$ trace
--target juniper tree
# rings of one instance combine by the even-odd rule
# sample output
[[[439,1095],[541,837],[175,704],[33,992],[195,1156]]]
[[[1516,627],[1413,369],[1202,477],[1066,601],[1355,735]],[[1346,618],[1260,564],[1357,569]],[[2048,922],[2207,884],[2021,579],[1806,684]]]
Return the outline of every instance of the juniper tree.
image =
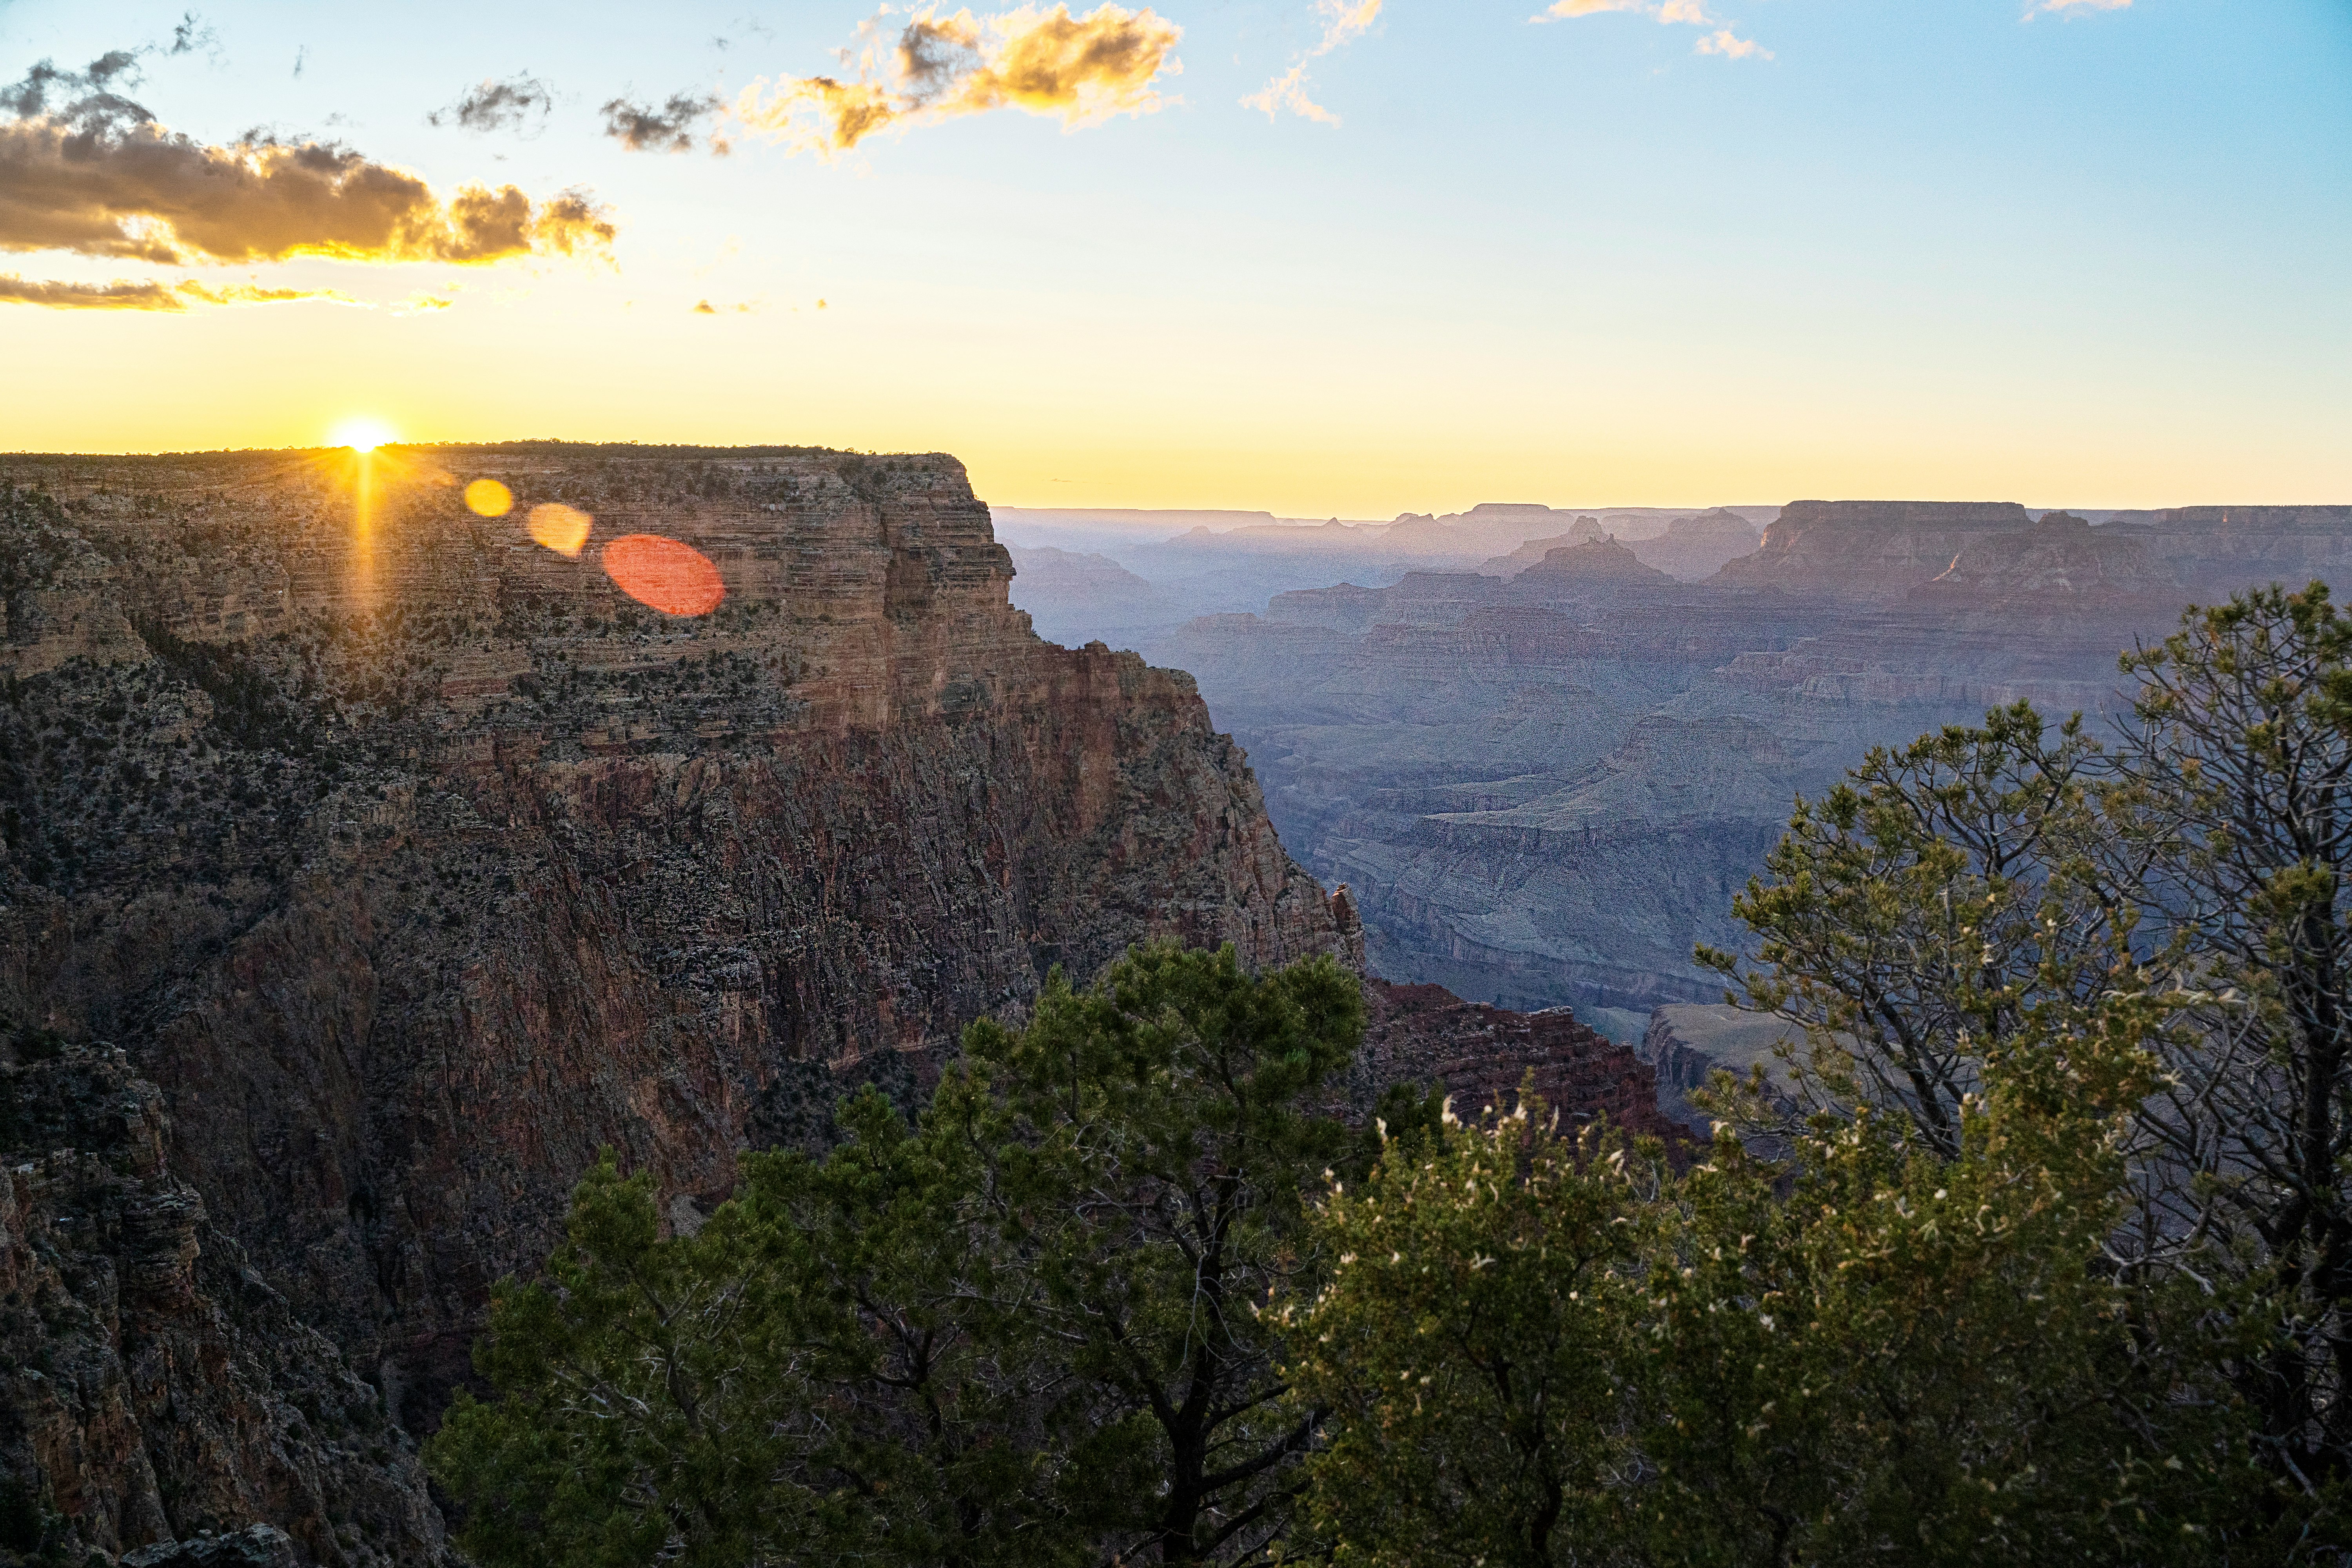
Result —
[[[1255,976],[1234,955],[1160,944],[1134,950],[1082,993],[1054,974],[1024,1029],[979,1023],[914,1127],[872,1091],[843,1108],[844,1142],[822,1161],[787,1152],[747,1156],[740,1190],[694,1235],[660,1236],[651,1180],[601,1164],[580,1187],[567,1236],[538,1282],[500,1286],[477,1362],[497,1397],[460,1401],[427,1452],[435,1472],[467,1509],[463,1544],[486,1564],[963,1564],[1235,1561],[1260,1550],[1286,1526],[1316,1417],[1288,1398],[1260,1311],[1278,1286],[1317,1267],[1302,1238],[1302,1194],[1348,1146],[1346,1128],[1315,1112],[1322,1083],[1353,1055],[1363,1029],[1359,982],[1327,958]]]

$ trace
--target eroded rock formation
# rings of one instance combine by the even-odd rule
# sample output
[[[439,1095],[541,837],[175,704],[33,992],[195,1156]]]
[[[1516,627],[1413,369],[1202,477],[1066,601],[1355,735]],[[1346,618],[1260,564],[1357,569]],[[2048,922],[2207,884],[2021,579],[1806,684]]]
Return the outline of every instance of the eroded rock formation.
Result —
[[[1366,987],[1369,1024],[1363,1051],[1350,1076],[1356,1102],[1369,1105],[1388,1084],[1444,1085],[1457,1115],[1468,1121],[1489,1110],[1507,1113],[1519,1104],[1523,1089],[1531,1090],[1569,1126],[1601,1117],[1630,1133],[1680,1142],[1688,1134],[1660,1113],[1658,1081],[1650,1064],[1582,1024],[1566,1007],[1522,1014],[1465,1001],[1437,984],[1394,984],[1372,979]]]
[[[305,1324],[208,1217],[203,1197],[167,1171],[168,1123],[159,1089],[136,1075],[122,1054],[25,1031],[0,1047],[0,1483],[17,1489],[16,1507],[36,1520],[47,1561],[80,1563],[92,1549],[152,1564],[296,1561],[334,1565],[453,1563],[412,1442],[334,1345]],[[257,1518],[287,1531],[267,1557],[231,1554],[226,1533]]]
[[[1552,549],[1514,580],[1514,587],[1523,592],[1559,592],[1594,586],[1668,585],[1674,580],[1667,574],[1643,563],[1633,550],[1608,538],[1597,538]]]
[[[2022,506],[2012,502],[1990,503],[1799,500],[1783,508],[1754,553],[1727,563],[1715,579],[1727,585],[1856,597],[1894,598],[1945,572],[1958,554],[1985,534],[2022,531],[2032,521]]]
[[[2025,531],[1980,535],[1958,552],[1950,566],[1933,580],[1911,590],[1909,596],[1924,603],[1954,603],[1969,609],[2156,599],[2169,606],[2182,598],[2179,578],[2153,557],[2145,541],[2128,531],[2095,528],[2086,520],[2065,513],[2049,513]]]
[[[952,458],[545,447],[388,455],[362,521],[350,455],[10,463],[63,502],[12,491],[6,526],[9,679],[0,709],[0,1019],[120,1044],[173,1105],[172,1167],[273,1285],[348,1351],[405,1424],[426,1430],[467,1354],[488,1283],[544,1254],[576,1176],[606,1144],[689,1203],[724,1194],[744,1146],[811,1135],[846,1083],[917,1084],[971,1017],[1021,1005],[1055,963],[1083,977],[1138,938],[1171,933],[1273,963],[1341,942],[1324,894],[1282,852],[1238,748],[1213,731],[1190,679],[1103,648],[1055,648],[1005,602],[1009,562]],[[595,564],[604,541],[632,531],[682,539],[716,563],[729,594],[715,614],[677,621],[634,605]],[[531,542],[528,509],[551,501],[593,513],[597,534],[577,560]],[[515,510],[488,519],[461,504],[458,483],[487,476],[511,487]]]

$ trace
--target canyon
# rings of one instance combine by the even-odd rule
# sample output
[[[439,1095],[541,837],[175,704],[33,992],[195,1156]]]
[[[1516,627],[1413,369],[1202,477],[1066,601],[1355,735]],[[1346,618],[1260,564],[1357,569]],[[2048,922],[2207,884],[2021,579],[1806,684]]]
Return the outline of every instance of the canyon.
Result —
[[[196,1560],[439,1564],[450,1556],[414,1451],[467,1370],[490,1284],[532,1268],[559,1232],[572,1184],[604,1147],[657,1181],[668,1223],[691,1227],[730,1192],[742,1150],[824,1142],[837,1096],[867,1082],[915,1105],[969,1022],[989,1013],[1017,1019],[1054,966],[1083,980],[1138,940],[1232,942],[1253,966],[1328,952],[1360,969],[1365,935],[1346,892],[1329,893],[1284,849],[1241,747],[1215,729],[1192,677],[1102,645],[1056,647],[1007,597],[1014,564],[954,458],[772,448],[524,446],[0,461],[0,1463],[15,1479],[0,1522],[58,1548]],[[1491,1100],[1532,1070],[1561,1108],[1671,1138],[1648,1066],[1562,1012],[1524,1017],[1423,987],[1370,986],[1376,1024],[1347,1098],[1440,1075]],[[707,615],[660,615],[622,590],[622,566],[683,544],[724,593]]]
[[[1162,626],[1069,610],[1062,624],[1194,674],[1214,718],[1247,750],[1285,844],[1318,878],[1352,888],[1375,972],[1518,1010],[1562,1006],[1629,1045],[1645,1038],[1655,1008],[1720,1004],[1722,980],[1693,961],[1696,942],[1739,952],[1745,934],[1730,905],[1778,837],[1794,797],[1825,790],[1870,747],[1979,720],[1990,706],[2028,700],[2053,721],[2079,710],[2095,732],[2126,716],[2118,653],[2171,630],[2183,606],[2261,583],[2343,577],[2352,545],[2352,507],[2212,507],[2074,515],[2007,503],[1801,500],[1774,510],[1760,539],[1748,532],[1757,509],[1696,509],[1652,520],[1612,509],[1476,508],[1454,519],[1505,518],[1526,537],[1474,562],[1463,552],[1390,560],[1382,572],[1275,590],[1262,604]],[[1113,538],[1097,542],[1148,583],[1156,556]],[[1263,558],[1271,530],[1259,523],[1229,551],[1234,563]],[[1198,562],[1213,536],[1196,522],[1179,536]],[[1411,535],[1402,519],[1380,537]]]

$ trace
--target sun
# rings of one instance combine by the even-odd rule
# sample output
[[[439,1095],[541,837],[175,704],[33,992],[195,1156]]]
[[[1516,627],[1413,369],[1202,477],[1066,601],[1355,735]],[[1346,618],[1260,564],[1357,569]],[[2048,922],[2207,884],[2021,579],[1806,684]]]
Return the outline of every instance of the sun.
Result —
[[[345,421],[336,426],[330,437],[331,444],[349,447],[358,453],[371,453],[379,447],[395,439],[395,433],[382,421],[368,417],[356,417]]]

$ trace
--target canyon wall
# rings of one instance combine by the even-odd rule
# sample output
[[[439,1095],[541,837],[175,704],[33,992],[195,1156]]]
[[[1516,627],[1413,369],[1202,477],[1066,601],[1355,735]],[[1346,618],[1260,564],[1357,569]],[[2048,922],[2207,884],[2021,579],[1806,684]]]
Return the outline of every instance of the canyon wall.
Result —
[[[2081,710],[2097,731],[2124,715],[2129,700],[2117,653],[2170,631],[2189,601],[2212,602],[2253,581],[2301,582],[2352,567],[2352,508],[2189,509],[2094,523],[2063,512],[2036,518],[2014,503],[1801,502],[1785,508],[1762,543],[1701,583],[1670,583],[1626,566],[1622,547],[1591,542],[1490,559],[1484,573],[1417,573],[1382,588],[1347,584],[1275,596],[1262,614],[1207,616],[1146,645],[1152,660],[1194,671],[1215,715],[1250,749],[1284,842],[1318,875],[1354,889],[1373,968],[1393,980],[1441,983],[1464,996],[1526,1010],[1565,1005],[1630,1041],[1659,1005],[1717,1002],[1721,980],[1694,962],[1694,943],[1738,949],[1747,937],[1730,905],[1783,828],[1794,796],[1824,791],[1873,744],[1896,743],[2023,699],[2054,719]],[[1545,570],[1581,555],[1604,571]],[[1716,515],[1706,532],[1727,534],[1745,520]]]
[[[1191,679],[1126,654],[1042,643],[1005,597],[1011,564],[954,460],[808,452],[521,447],[457,451],[131,460],[13,459],[0,551],[7,623],[0,659],[0,1023],[115,1045],[171,1104],[171,1168],[299,1315],[331,1333],[406,1425],[426,1430],[467,1358],[488,1283],[544,1254],[577,1174],[608,1144],[684,1212],[726,1193],[740,1149],[815,1135],[845,1085],[870,1079],[911,1091],[972,1017],[1021,1007],[1056,963],[1081,976],[1145,936],[1234,942],[1255,964],[1345,946],[1321,889],[1284,855],[1239,749],[1213,731]],[[608,539],[642,531],[686,542],[717,564],[727,597],[710,615],[672,619],[625,598],[596,562]],[[531,542],[529,510],[551,502],[593,514],[596,535],[576,559]],[[477,516],[460,486],[488,477],[511,489],[510,514]]]

